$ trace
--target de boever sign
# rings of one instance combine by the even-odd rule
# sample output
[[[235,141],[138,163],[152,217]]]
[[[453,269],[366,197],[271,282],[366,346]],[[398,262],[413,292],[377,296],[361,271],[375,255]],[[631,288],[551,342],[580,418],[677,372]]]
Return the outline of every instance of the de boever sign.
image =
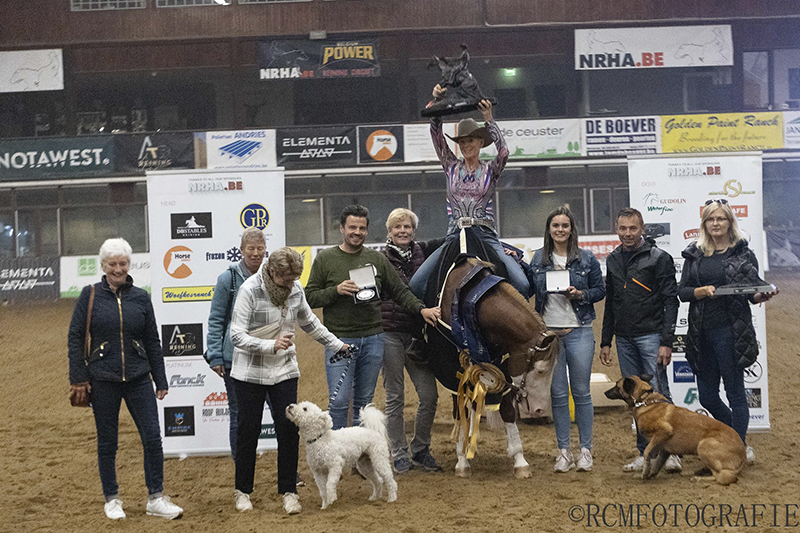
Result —
[[[259,80],[266,81],[289,79],[320,79],[362,77],[380,77],[379,39],[360,39],[348,41],[297,41],[289,40],[259,42]]]

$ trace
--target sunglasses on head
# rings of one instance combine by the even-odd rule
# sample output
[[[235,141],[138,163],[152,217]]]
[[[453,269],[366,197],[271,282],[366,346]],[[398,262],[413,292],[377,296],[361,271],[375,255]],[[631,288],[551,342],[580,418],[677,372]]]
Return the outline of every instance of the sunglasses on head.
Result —
[[[714,202],[718,202],[716,203],[727,205],[728,203],[729,202],[725,199],[718,199],[716,200],[710,199],[706,201],[705,204],[707,206],[713,203]]]

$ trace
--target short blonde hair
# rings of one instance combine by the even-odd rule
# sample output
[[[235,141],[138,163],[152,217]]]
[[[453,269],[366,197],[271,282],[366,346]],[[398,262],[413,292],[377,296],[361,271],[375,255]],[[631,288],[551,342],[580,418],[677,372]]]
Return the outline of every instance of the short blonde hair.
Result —
[[[711,256],[714,252],[714,245],[713,240],[709,234],[705,225],[711,214],[718,209],[722,210],[729,222],[728,234],[729,240],[729,246],[733,246],[739,242],[746,240],[744,236],[739,229],[737,220],[729,204],[716,201],[712,201],[702,209],[701,222],[697,246],[704,254],[704,256]]]
[[[124,238],[112,238],[106,240],[101,246],[99,252],[99,257],[101,264],[107,259],[114,257],[121,256],[126,258],[130,262],[132,258],[132,249],[129,243]]]
[[[412,229],[416,230],[419,220],[417,215],[411,210],[404,208],[395,208],[389,215],[386,221],[387,232],[390,232],[392,227],[401,221],[407,218],[411,220]]]
[[[302,255],[289,246],[280,248],[269,255],[268,260],[268,268],[274,269],[279,274],[290,273],[298,277],[302,274],[304,265],[303,259]]]
[[[254,227],[249,227],[244,230],[241,237],[240,249],[244,249],[247,243],[252,242],[258,242],[264,244],[266,247],[266,239],[262,231]]]

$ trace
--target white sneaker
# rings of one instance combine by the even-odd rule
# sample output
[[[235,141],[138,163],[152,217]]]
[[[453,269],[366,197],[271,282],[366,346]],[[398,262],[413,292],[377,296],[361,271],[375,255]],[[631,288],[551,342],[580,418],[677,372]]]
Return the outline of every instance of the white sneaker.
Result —
[[[287,513],[291,515],[301,513],[302,507],[299,501],[299,496],[295,493],[290,493],[288,492],[283,495],[283,505],[284,509]]]
[[[108,519],[115,520],[125,519],[126,515],[122,507],[123,502],[120,499],[116,498],[105,503],[104,507],[105,513]]]
[[[152,516],[156,516],[171,520],[176,519],[181,517],[183,513],[183,509],[171,502],[168,496],[164,496],[147,501],[146,514]]]
[[[572,453],[569,449],[559,449],[558,454],[554,468],[555,473],[565,473],[576,467]]]
[[[746,450],[746,461],[748,465],[750,465],[754,464],[756,460],[754,451],[752,447],[747,445]]]
[[[250,500],[250,495],[241,491],[237,489],[235,491],[235,506],[237,511],[242,512],[247,511],[251,511],[253,508],[252,504]]]
[[[592,471],[593,465],[593,459],[591,450],[587,448],[581,448],[580,455],[577,462],[577,471],[582,472],[587,472]]]
[[[642,472],[644,465],[644,459],[642,455],[639,455],[631,462],[623,466],[623,472]]]
[[[665,462],[664,466],[664,470],[669,473],[680,473],[682,470],[682,466],[681,461],[679,456],[675,455],[670,455]]]

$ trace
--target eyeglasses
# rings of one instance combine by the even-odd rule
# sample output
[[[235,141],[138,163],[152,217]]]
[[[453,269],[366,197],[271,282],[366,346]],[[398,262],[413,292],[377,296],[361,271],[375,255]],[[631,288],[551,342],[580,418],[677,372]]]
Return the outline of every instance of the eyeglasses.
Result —
[[[712,223],[720,224],[720,225],[724,223],[729,222],[729,219],[726,217],[710,217],[705,221]]]
[[[705,202],[705,206],[707,206],[713,203],[714,202],[716,202],[720,204],[727,205],[728,203],[729,202],[725,199],[721,199],[713,200],[715,199],[710,199]]]

